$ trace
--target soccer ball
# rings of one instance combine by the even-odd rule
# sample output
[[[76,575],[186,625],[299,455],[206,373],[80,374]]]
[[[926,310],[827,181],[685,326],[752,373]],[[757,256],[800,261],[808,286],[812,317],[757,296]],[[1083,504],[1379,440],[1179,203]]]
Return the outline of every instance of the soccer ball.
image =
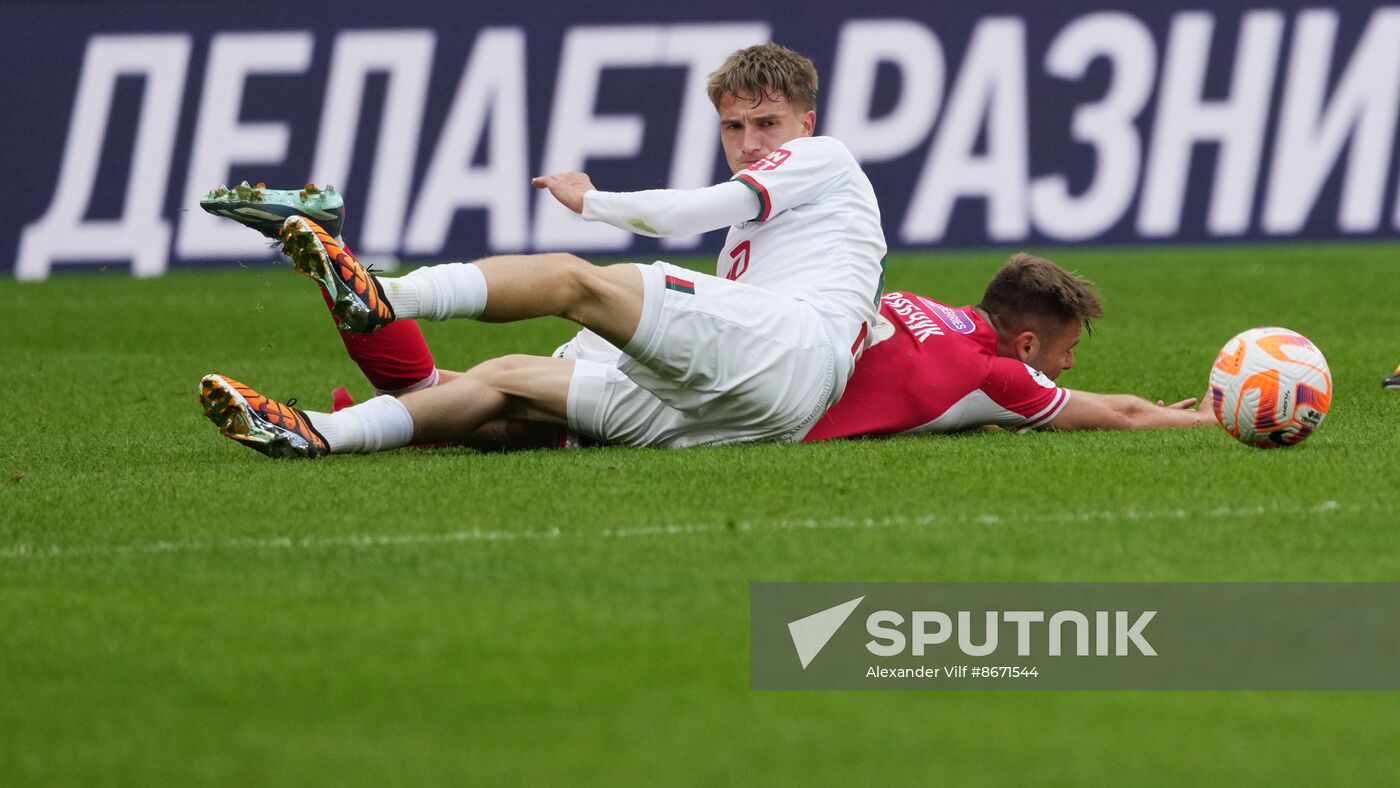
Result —
[[[1329,410],[1332,393],[1331,375],[1325,357],[1312,342],[1296,332],[1277,326],[1250,329],[1230,339],[1219,353],[1210,373],[1210,397],[1216,419],[1228,433],[1243,443],[1259,447],[1286,446],[1301,442],[1319,427]]]

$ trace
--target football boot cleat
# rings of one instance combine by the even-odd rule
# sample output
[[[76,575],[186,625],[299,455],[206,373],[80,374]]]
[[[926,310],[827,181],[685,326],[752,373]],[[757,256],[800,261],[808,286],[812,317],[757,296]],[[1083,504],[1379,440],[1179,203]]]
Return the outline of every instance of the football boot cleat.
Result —
[[[280,234],[282,251],[291,259],[296,270],[320,283],[332,300],[331,310],[341,329],[361,333],[372,332],[395,321],[394,311],[385,297],[380,283],[356,259],[352,253],[312,220],[301,216],[292,216],[285,220]]]
[[[314,428],[305,413],[291,406],[273,401],[245,385],[222,375],[210,374],[201,379],[199,398],[206,415],[219,429],[221,434],[267,456],[277,459],[292,458],[317,458],[331,453],[326,440]]]
[[[254,186],[245,181],[235,187],[221,186],[212,190],[200,201],[200,205],[206,212],[231,219],[255,230],[271,239],[276,240],[283,223],[289,216],[306,216],[314,220],[333,237],[340,237],[344,218],[344,200],[332,187],[319,188],[310,183],[300,190],[269,190],[262,182]]]

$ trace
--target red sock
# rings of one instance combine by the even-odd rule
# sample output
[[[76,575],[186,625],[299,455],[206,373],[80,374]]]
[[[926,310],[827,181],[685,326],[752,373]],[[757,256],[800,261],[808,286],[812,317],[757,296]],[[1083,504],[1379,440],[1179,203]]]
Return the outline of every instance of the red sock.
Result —
[[[334,413],[357,404],[346,388],[342,387],[337,387],[332,392],[332,407],[331,412]]]
[[[414,321],[405,320],[392,323],[373,333],[366,334],[338,331],[350,357],[378,391],[393,392],[408,388],[430,377],[435,372],[435,362],[420,329]],[[322,288],[322,294],[329,308],[333,302]]]

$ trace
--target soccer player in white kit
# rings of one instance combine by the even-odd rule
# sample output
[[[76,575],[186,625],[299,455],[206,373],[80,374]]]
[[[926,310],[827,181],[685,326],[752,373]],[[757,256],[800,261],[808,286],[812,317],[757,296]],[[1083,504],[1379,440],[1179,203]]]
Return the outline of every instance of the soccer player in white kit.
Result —
[[[306,413],[275,403],[224,375],[205,376],[200,393],[206,412],[225,435],[271,456],[306,456],[391,449],[411,443],[455,440],[498,418],[553,422],[613,444],[666,446],[800,440],[841,394],[876,320],[885,246],[874,190],[849,151],[834,138],[814,137],[816,74],[809,60],[771,43],[737,52],[710,78],[709,94],[719,113],[722,142],[734,179],[702,190],[600,193],[582,172],[545,176],[534,181],[583,217],[647,235],[689,235],[727,226],[731,228],[714,277],[667,264],[594,266],[572,255],[501,256],[472,263],[427,267],[396,279],[374,279],[346,249],[304,216],[289,217],[282,230],[283,248],[301,271],[321,283],[334,298],[333,311],[346,329],[369,332],[400,318],[444,319],[462,316],[497,323],[558,314],[586,328],[554,358],[517,356],[491,361],[435,387],[396,398],[379,397],[334,414]]]

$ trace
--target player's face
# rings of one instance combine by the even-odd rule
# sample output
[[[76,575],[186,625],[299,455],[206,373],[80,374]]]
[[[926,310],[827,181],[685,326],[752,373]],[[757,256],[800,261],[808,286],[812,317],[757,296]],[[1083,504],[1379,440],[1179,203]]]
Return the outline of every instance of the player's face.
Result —
[[[790,140],[812,135],[815,123],[814,110],[798,111],[784,96],[776,99],[763,96],[755,104],[754,97],[738,97],[725,93],[718,106],[722,143],[731,172],[738,173],[759,161]]]
[[[1077,321],[1071,320],[1054,330],[1038,334],[1028,353],[1031,357],[1021,359],[1026,363],[1040,371],[1052,380],[1057,379],[1061,373],[1072,368],[1074,364],[1074,350],[1081,338],[1081,328]]]

